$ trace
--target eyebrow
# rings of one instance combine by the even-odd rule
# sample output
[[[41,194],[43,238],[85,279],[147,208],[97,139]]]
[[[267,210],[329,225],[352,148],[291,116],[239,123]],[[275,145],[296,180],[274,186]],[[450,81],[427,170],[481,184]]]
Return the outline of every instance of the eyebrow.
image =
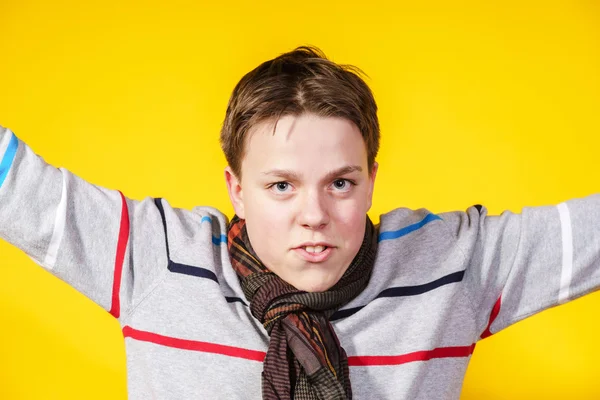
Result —
[[[296,181],[300,180],[300,175],[295,172],[291,170],[283,169],[275,169],[264,172],[263,171],[263,175],[267,175],[279,177],[286,180]],[[357,165],[350,165],[328,172],[323,180],[330,180],[336,177],[348,174],[357,171],[362,173],[362,167]]]

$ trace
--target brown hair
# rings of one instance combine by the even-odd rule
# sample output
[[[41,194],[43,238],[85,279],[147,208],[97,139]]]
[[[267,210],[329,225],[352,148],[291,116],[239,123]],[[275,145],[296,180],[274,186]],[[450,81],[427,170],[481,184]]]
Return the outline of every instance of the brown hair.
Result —
[[[241,164],[244,154],[246,136],[252,127],[262,122],[271,121],[275,123],[283,116],[310,113],[323,117],[340,117],[352,121],[359,129],[366,145],[369,171],[372,167],[379,148],[379,123],[377,115],[377,106],[370,88],[359,75],[364,73],[355,66],[337,64],[327,59],[322,51],[313,46],[302,46],[262,63],[243,77],[235,87],[229,101],[220,137],[221,145],[228,163],[237,177],[241,180]]]

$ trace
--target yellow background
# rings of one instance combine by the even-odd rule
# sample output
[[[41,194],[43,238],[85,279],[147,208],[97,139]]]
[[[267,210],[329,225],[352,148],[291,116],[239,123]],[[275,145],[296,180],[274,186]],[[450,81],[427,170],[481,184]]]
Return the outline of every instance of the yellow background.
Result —
[[[231,215],[222,174],[225,163],[218,144],[218,133],[230,92],[242,75],[263,61],[302,44],[319,45],[335,62],[356,64],[366,72],[380,108],[382,140],[372,218],[397,206],[426,207],[435,212],[462,209],[476,203],[485,204],[494,215],[506,209],[519,211],[522,206],[552,204],[600,190],[599,132],[600,124],[600,7],[598,1],[463,3],[353,1],[190,1],[100,2],[3,0],[0,4],[0,121],[54,166],[63,166],[92,183],[123,191],[130,198],[165,197],[175,206],[213,205]],[[109,314],[30,261],[22,252],[2,241],[0,251],[0,399],[126,399],[125,353],[120,328]],[[599,293],[595,293],[534,316],[477,344],[465,381],[461,399],[600,399]]]

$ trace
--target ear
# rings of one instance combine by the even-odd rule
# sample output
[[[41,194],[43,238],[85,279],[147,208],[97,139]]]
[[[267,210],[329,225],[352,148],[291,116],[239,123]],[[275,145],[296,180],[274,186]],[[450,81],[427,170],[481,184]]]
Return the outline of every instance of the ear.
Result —
[[[368,206],[367,211],[371,208],[372,204],[372,200],[374,191],[374,185],[378,169],[378,163],[374,162],[372,170],[370,172],[369,182],[368,201]]]
[[[244,207],[243,198],[243,192],[240,180],[236,176],[233,172],[230,166],[227,166],[224,171],[229,197],[236,214],[240,219],[245,219]]]

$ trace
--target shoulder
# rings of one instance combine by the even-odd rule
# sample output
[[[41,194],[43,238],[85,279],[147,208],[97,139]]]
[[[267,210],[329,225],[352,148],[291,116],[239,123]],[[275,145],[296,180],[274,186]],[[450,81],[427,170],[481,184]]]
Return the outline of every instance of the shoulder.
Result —
[[[443,224],[442,217],[426,208],[413,209],[404,207],[400,207],[381,215],[378,232],[379,234],[379,241],[394,239],[407,235],[423,228],[427,227],[427,231],[437,228]]]
[[[209,206],[195,206],[190,212],[203,222],[209,222],[214,229],[226,234],[229,222],[229,218],[222,212],[216,208]]]

